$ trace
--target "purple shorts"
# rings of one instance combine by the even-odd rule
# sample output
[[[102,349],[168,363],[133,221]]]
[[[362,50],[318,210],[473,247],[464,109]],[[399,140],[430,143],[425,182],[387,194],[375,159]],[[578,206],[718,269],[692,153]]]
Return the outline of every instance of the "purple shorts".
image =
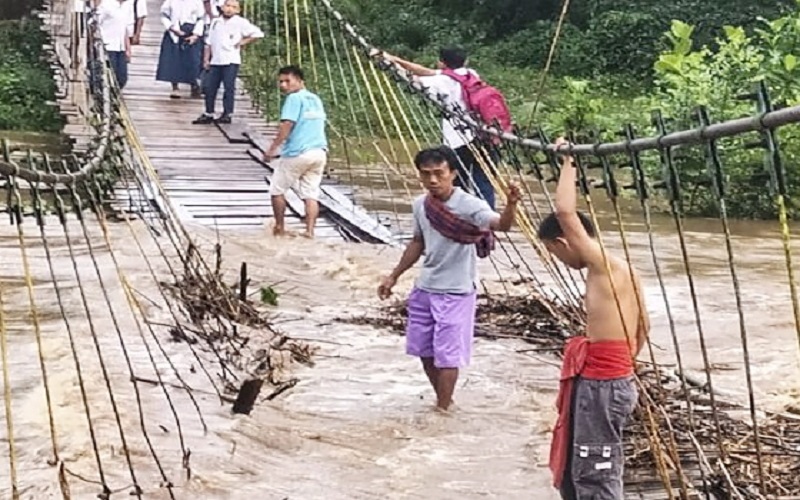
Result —
[[[406,336],[406,352],[410,355],[423,358],[433,358],[436,368],[457,368],[467,366],[470,362],[474,329],[476,306],[476,293],[464,294],[437,294],[414,288],[408,299],[408,318]]]

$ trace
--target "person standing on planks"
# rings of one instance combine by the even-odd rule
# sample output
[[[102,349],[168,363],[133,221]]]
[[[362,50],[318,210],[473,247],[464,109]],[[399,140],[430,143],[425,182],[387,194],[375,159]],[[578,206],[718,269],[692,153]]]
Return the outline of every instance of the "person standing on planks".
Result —
[[[262,30],[240,15],[240,5],[238,0],[226,0],[222,7],[222,15],[212,20],[206,36],[206,43],[203,59],[203,67],[208,73],[204,79],[205,112],[191,123],[203,125],[215,123],[230,124],[234,113],[236,82],[242,60],[241,48],[265,36]],[[223,104],[223,114],[215,119],[214,114],[216,97],[221,85],[224,85]]]
[[[131,58],[131,39],[134,33],[134,23],[133,0],[95,0],[95,5],[100,31],[110,67],[115,76],[120,89],[124,88],[128,80],[128,64]]]
[[[130,42],[132,46],[141,44],[141,34],[145,20],[148,14],[147,5],[147,0],[133,0],[134,2],[133,6],[134,14],[134,32]]]
[[[274,163],[274,173],[270,186],[271,201],[275,218],[274,235],[280,236],[285,234],[285,217],[286,205],[285,192],[297,185],[298,193],[305,203],[306,237],[313,239],[316,222],[319,212],[318,199],[325,166],[327,162],[328,143],[325,130],[327,117],[322,101],[318,96],[305,88],[303,71],[297,66],[287,66],[280,69],[278,76],[280,90],[285,96],[281,112],[278,134],[264,155],[264,160],[269,163]]]
[[[203,44],[201,40],[204,26],[203,19],[205,12],[201,0],[165,0],[161,7],[160,16],[165,29],[161,45],[156,76],[156,80],[171,83],[172,89],[170,98],[176,99],[180,98],[179,87],[181,83],[190,85],[192,97],[200,97],[200,90],[198,82],[201,70],[203,51]]]

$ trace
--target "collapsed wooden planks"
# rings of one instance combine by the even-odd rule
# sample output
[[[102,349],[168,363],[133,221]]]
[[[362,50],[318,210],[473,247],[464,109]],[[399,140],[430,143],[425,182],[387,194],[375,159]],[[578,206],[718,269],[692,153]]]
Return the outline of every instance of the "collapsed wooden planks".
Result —
[[[276,127],[270,124],[256,111],[245,93],[237,91],[234,123],[227,125],[194,125],[190,122],[204,111],[203,100],[190,98],[188,89],[181,89],[182,95],[177,99],[170,98],[170,84],[155,81],[155,72],[163,29],[155,16],[146,21],[140,46],[134,47],[128,82],[123,94],[133,122],[148,157],[158,174],[164,189],[179,213],[197,222],[210,225],[243,229],[263,230],[273,215],[269,192],[272,169],[262,161],[259,149],[276,135]],[[376,243],[394,244],[396,240],[384,223],[353,203],[351,189],[326,178],[323,184],[320,219],[317,232],[320,237],[343,238]],[[290,231],[302,228],[305,211],[302,200],[293,191],[288,197],[287,225]],[[116,191],[120,209],[132,211],[142,202],[124,185]]]

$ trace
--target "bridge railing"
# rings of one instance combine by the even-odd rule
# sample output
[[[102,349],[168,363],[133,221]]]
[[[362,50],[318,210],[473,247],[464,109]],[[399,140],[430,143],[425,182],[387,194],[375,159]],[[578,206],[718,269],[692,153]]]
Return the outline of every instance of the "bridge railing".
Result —
[[[741,255],[733,242],[731,209],[736,191],[748,186],[773,205],[786,267],[786,285],[782,284],[780,311],[792,318],[791,326],[780,334],[800,338],[800,308],[794,267],[790,199],[798,191],[797,180],[788,174],[778,135],[800,122],[800,106],[774,110],[766,86],[760,85],[745,97],[756,103],[751,116],[712,124],[708,110],[699,107],[693,118],[696,127],[670,131],[665,118],[654,112],[648,137],[639,137],[633,125],[619,124],[621,140],[604,141],[575,137],[559,151],[539,130],[509,135],[477,121],[462,110],[449,108],[393,64],[381,58],[379,50],[327,0],[304,1],[280,0],[252,3],[248,14],[270,29],[274,38],[262,46],[259,62],[275,69],[282,64],[301,64],[313,89],[322,95],[332,114],[331,132],[342,145],[333,150],[348,160],[342,179],[375,174],[387,179],[377,198],[401,213],[419,190],[411,160],[415,148],[440,141],[438,119],[449,118],[474,133],[485,133],[499,137],[498,156],[482,155],[480,166],[499,194],[510,178],[524,187],[524,201],[517,224],[530,247],[502,239],[494,262],[500,282],[525,282],[532,296],[563,297],[563,306],[555,308],[577,329],[583,316],[579,291],[581,278],[553,263],[536,238],[535,226],[552,208],[551,187],[560,174],[558,155],[569,152],[577,157],[578,185],[588,212],[598,227],[601,200],[608,208],[614,227],[598,234],[605,251],[611,243],[631,263],[634,231],[645,239],[661,303],[669,317],[663,333],[671,344],[668,353],[657,353],[649,346],[649,367],[640,378],[643,400],[628,451],[642,468],[656,471],[666,498],[692,494],[725,492],[733,498],[754,492],[754,498],[791,489],[792,476],[784,473],[770,481],[768,470],[787,470],[775,454],[782,453],[770,445],[780,425],[797,426],[790,415],[772,415],[767,423],[761,417],[752,360],[753,330],[744,301]],[[716,346],[710,344],[702,298],[698,296],[695,256],[688,249],[686,202],[688,188],[707,197],[710,216],[718,222],[723,251],[719,263],[721,273],[730,279],[731,315],[744,394],[732,404],[748,417],[732,419],[712,363]],[[667,237],[671,248],[677,247],[682,277],[688,285],[679,291],[687,300],[692,326],[679,330],[674,296],[670,293],[662,245]],[[755,158],[755,166],[732,183],[723,152]],[[698,343],[702,358],[702,376],[693,378],[686,366],[686,342]],[[274,77],[265,71],[258,95],[266,107],[275,103]],[[654,220],[659,209],[674,228],[673,234],[655,236]],[[379,187],[373,180],[363,191]],[[737,435],[738,443],[730,443],[729,435]],[[623,205],[634,207],[623,215]],[[371,193],[362,199],[369,205]],[[687,171],[687,158],[694,170]]]

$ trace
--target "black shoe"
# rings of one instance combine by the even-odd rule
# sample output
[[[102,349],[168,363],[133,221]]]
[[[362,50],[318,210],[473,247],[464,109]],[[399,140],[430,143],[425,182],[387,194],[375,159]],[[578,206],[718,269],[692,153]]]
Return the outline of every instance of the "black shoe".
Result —
[[[213,124],[215,120],[214,120],[213,116],[205,114],[203,114],[192,122],[192,124],[203,125],[209,124]]]
[[[216,121],[217,123],[222,124],[228,124],[232,123],[232,119],[230,115],[224,114],[222,114]]]

